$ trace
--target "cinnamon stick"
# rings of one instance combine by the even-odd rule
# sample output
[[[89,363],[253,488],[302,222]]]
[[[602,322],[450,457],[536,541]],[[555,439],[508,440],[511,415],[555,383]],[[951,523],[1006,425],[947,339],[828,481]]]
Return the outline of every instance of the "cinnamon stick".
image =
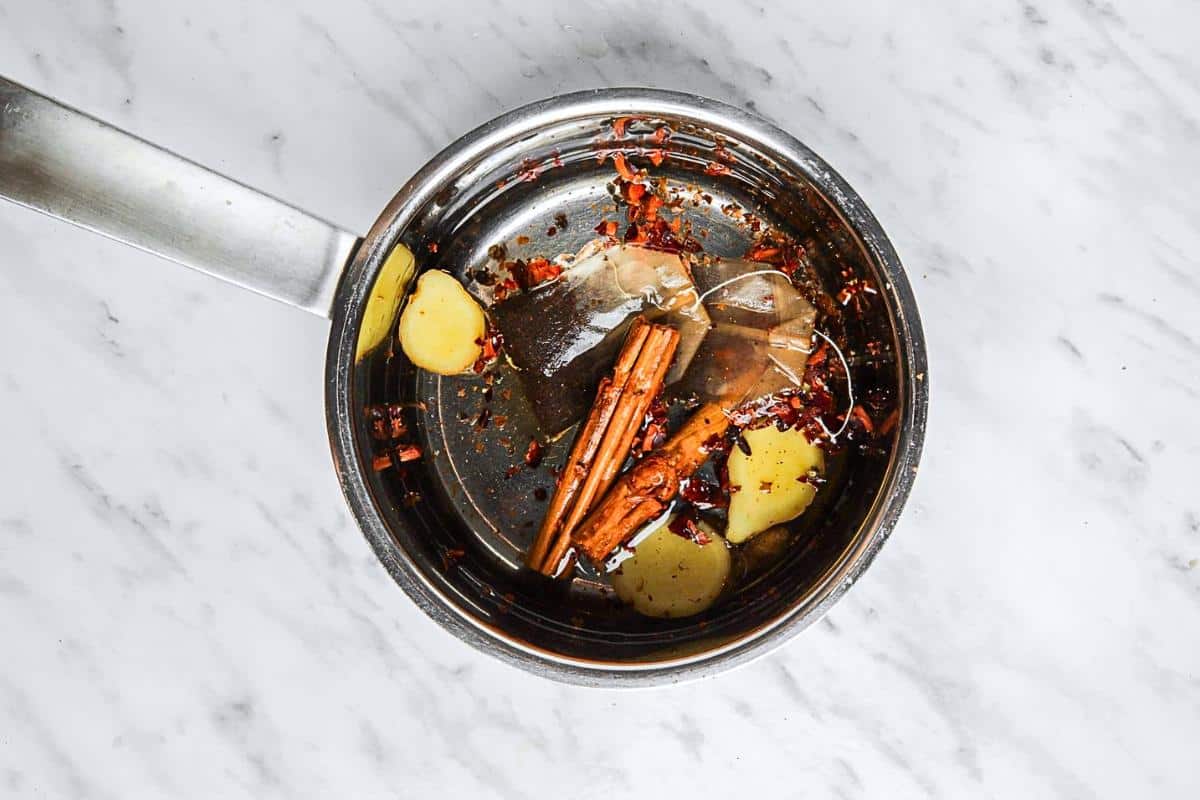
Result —
[[[707,445],[713,438],[723,434],[731,423],[719,404],[709,403],[699,408],[677,433],[660,448],[649,455],[618,480],[586,519],[570,532],[571,540],[578,550],[598,563],[628,539],[644,524],[662,512],[678,490],[680,483],[694,473],[708,457]]]
[[[628,333],[611,375],[601,381],[594,404],[574,444],[538,534],[526,558],[529,567],[552,577],[560,570],[570,545],[570,531],[609,485],[623,462],[649,404],[660,388],[678,341],[678,333],[668,327],[650,324],[642,317],[637,317]]]

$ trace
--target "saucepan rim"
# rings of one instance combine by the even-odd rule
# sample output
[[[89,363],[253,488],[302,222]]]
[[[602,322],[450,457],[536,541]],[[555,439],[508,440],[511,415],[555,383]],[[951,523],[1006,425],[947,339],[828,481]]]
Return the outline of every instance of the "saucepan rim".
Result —
[[[370,545],[395,582],[433,621],[482,652],[547,679],[598,687],[661,685],[700,677],[735,667],[771,651],[820,618],[862,574],[893,530],[913,484],[924,438],[928,398],[925,344],[914,296],[895,250],[863,201],[833,169],[796,138],[753,114],[718,101],[682,92],[640,88],[616,88],[584,91],[552,97],[513,110],[469,132],[435,156],[405,184],[381,213],[347,266],[335,296],[326,365],[326,415],[333,460],[347,502]],[[885,279],[882,291],[888,296],[899,340],[901,415],[897,445],[876,498],[853,543],[815,588],[776,619],[716,648],[669,660],[641,663],[622,663],[570,658],[537,647],[470,616],[432,584],[391,536],[369,490],[354,436],[353,373],[358,324],[373,280],[386,256],[422,207],[436,196],[446,178],[502,144],[570,119],[631,114],[686,118],[762,148],[810,182],[835,206]]]

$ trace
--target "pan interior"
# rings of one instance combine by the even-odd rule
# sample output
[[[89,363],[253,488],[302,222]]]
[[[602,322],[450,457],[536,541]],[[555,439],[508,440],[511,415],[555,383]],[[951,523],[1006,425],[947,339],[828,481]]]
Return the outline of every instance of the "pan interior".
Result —
[[[623,608],[590,576],[554,584],[520,568],[522,552],[529,546],[546,506],[538,491],[554,492],[550,466],[564,463],[572,433],[548,445],[541,469],[517,469],[531,436],[543,441],[513,369],[500,365],[490,394],[479,377],[441,377],[413,368],[396,344],[394,323],[391,337],[355,367],[352,384],[353,408],[399,402],[426,457],[377,472],[371,462],[380,449],[361,413],[354,420],[357,451],[373,502],[397,547],[406,553],[424,580],[468,620],[543,656],[577,662],[643,667],[702,654],[751,637],[806,601],[855,546],[864,521],[879,501],[897,442],[894,433],[869,452],[848,449],[819,496],[819,504],[805,513],[803,535],[773,568],[703,614],[676,620],[649,619]],[[495,146],[441,179],[436,195],[419,209],[398,238],[416,255],[418,270],[441,267],[464,279],[487,262],[489,247],[503,243],[510,259],[571,253],[596,237],[595,226],[604,219],[625,220],[612,198],[613,164],[608,155],[617,150],[687,197],[684,212],[708,254],[743,257],[754,237],[746,212],[803,244],[811,264],[831,296],[851,278],[864,278],[881,287],[886,281],[835,205],[793,165],[784,165],[767,146],[680,116],[652,116],[629,124],[622,139],[615,139],[612,116],[595,114],[562,120]],[[901,395],[897,336],[889,292],[883,292],[846,327],[855,390]],[[648,136],[662,123],[672,128],[661,166],[647,160]],[[491,423],[480,432],[474,423],[486,406]]]

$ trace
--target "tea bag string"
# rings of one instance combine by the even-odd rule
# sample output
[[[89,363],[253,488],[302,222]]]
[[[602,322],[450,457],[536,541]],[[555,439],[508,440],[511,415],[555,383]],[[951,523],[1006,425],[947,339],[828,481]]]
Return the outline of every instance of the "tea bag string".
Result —
[[[832,432],[820,416],[816,417],[817,422],[832,442],[836,442],[838,437],[845,432],[853,412],[854,404],[853,382],[848,362],[840,348],[829,336],[818,330],[814,329],[813,333],[821,337],[833,348],[842,364],[846,376],[849,404],[841,425],[836,432]],[[775,269],[765,269],[752,271],[733,277],[719,283],[699,295],[690,310],[694,310],[702,304],[703,300],[715,292],[738,281],[758,275],[773,275],[786,280],[787,276]]]
[[[787,281],[787,276],[775,269],[765,269],[752,271],[738,275],[721,282],[698,295],[696,300],[689,310],[693,311],[700,307],[704,299],[719,290],[738,281],[748,278],[760,275],[775,275]]]
[[[847,428],[855,406],[852,378],[848,362],[838,345],[828,336],[819,330],[814,329],[814,334],[819,336],[827,342],[837,354],[842,364],[846,377],[849,402],[847,411],[841,425],[836,433],[830,431],[821,416],[816,416],[817,422],[829,437],[831,441],[836,443],[837,439]]]

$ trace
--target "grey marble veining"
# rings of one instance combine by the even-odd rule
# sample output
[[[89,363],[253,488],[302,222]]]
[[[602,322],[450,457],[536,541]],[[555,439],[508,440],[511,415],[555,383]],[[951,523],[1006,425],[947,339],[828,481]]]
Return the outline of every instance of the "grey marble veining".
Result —
[[[390,582],[347,516],[330,466],[320,402],[326,323],[10,205],[0,205],[0,698],[0,795],[18,797],[526,797],[545,793],[604,799],[666,787],[683,797],[767,793],[789,797],[1195,797],[1200,790],[1200,504],[1193,480],[1200,449],[1200,191],[1200,62],[1194,51],[1200,11],[1190,3],[865,4],[442,2],[422,7],[374,0],[168,4],[131,1],[0,4],[0,72],[353,229],[362,230],[409,175],[450,139],[508,108],[553,93],[594,86],[639,84],[691,90],[753,109],[807,141],[860,191],[888,231],[913,277],[929,341],[933,394],[926,457],[907,515],[875,565],[826,619],[777,654],[721,678],[668,689],[622,693],[550,685],[482,658],[426,620]]]

